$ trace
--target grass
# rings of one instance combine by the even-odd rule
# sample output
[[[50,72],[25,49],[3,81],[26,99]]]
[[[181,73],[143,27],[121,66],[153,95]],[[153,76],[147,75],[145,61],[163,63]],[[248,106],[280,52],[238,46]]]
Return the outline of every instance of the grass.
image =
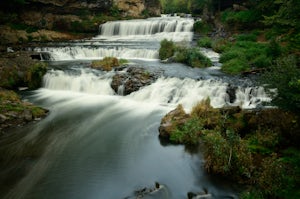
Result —
[[[97,60],[93,61],[92,60],[91,67],[97,69],[101,69],[105,71],[110,71],[115,67],[119,67],[117,66],[123,65],[129,62],[127,61],[129,60],[122,59],[118,60],[117,58],[113,57],[105,57],[101,60]]]
[[[18,114],[20,114],[26,110],[29,110],[32,114],[34,118],[36,118],[44,116],[46,112],[46,110],[39,107],[37,107],[29,103],[21,101],[20,97],[13,91],[5,90],[0,90],[0,114],[6,115],[9,119],[11,116],[5,114],[9,112],[14,112]]]
[[[220,62],[223,63],[222,68],[223,71],[230,74],[239,74],[239,73],[254,69],[267,68],[271,65],[272,59],[271,55],[269,57],[270,48],[268,44],[258,43],[254,41],[249,41],[252,37],[251,35],[249,39],[248,36],[243,35],[243,36],[239,38],[239,35],[237,36],[240,40],[233,42],[235,43],[228,44],[223,48],[223,52],[220,57]]]

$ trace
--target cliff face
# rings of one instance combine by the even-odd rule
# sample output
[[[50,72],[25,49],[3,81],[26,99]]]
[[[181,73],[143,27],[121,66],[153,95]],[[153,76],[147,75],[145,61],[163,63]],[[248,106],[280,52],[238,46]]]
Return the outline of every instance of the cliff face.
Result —
[[[63,39],[73,38],[62,34],[61,35],[55,34],[54,38],[53,30],[66,33],[80,33],[93,35],[97,33],[99,25],[109,20],[115,20],[124,17],[135,17],[156,16],[161,14],[161,8],[159,0],[27,0],[23,3],[16,4],[9,0],[0,0],[0,37],[1,35],[0,45],[13,44],[34,41],[49,41]]]
[[[140,16],[144,14],[155,15],[160,15],[161,13],[161,6],[159,0],[114,0],[114,5],[116,5],[120,11],[121,11],[127,16],[132,16],[136,17]]]

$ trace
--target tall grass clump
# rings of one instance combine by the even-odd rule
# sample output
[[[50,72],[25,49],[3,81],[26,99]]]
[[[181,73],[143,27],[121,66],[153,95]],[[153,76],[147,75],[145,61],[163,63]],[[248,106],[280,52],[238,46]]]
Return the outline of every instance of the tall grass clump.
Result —
[[[173,41],[170,41],[166,39],[165,39],[160,42],[159,57],[162,61],[163,60],[167,59],[173,56],[175,52],[175,45]]]
[[[101,69],[105,71],[110,71],[115,67],[117,67],[121,65],[119,60],[117,58],[113,57],[105,57],[101,60],[97,60],[93,61],[92,60],[91,67],[97,69]],[[121,63],[124,63],[125,61],[126,60],[121,60]]]
[[[208,37],[204,37],[200,38],[197,42],[197,45],[201,47],[210,48],[212,48],[212,39]]]
[[[194,48],[178,47],[176,50],[175,57],[175,61],[177,62],[184,63],[192,67],[196,67],[200,68],[204,67],[208,67],[212,65],[212,62],[207,57],[202,54],[198,48]]]

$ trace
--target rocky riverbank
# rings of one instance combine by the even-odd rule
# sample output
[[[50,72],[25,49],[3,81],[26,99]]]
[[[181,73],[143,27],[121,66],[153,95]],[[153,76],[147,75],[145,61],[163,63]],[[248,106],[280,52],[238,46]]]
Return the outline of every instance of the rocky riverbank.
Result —
[[[165,142],[169,142],[177,144],[184,144],[188,149],[192,149],[200,147],[205,159],[204,168],[210,173],[224,176],[236,182],[253,186],[250,192],[256,189],[265,191],[263,193],[271,196],[275,194],[282,194],[286,190],[291,188],[289,182],[296,182],[298,178],[299,174],[297,170],[297,165],[300,159],[297,147],[300,133],[299,122],[299,117],[292,113],[275,108],[271,109],[247,110],[243,110],[238,107],[231,107],[215,109],[210,106],[210,101],[206,100],[201,102],[192,109],[191,113],[186,113],[181,105],[169,113],[162,119],[159,131],[159,137]]]
[[[19,95],[15,91],[22,89],[35,89],[41,86],[42,78],[47,70],[47,65],[44,63],[37,60],[32,59],[33,54],[26,52],[18,51],[20,52],[6,53],[2,53],[0,56],[0,80],[1,78],[0,87],[0,132],[1,134],[5,133],[7,129],[24,125],[25,124],[40,119],[46,115],[48,111],[42,108],[37,107],[30,103],[22,101]]]

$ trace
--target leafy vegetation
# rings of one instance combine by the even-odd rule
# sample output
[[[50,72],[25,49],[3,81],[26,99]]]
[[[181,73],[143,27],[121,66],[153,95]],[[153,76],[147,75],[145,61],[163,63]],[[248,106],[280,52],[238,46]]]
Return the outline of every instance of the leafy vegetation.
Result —
[[[175,46],[174,42],[170,41],[166,39],[165,39],[161,41],[160,45],[159,54],[159,58],[162,60],[164,60],[173,56],[175,52]]]
[[[250,41],[255,39],[255,36],[251,35],[243,35],[238,35],[236,41],[233,43],[229,43],[225,44],[222,48],[222,53],[220,58],[220,62],[223,63],[222,70],[228,73],[235,74],[249,70],[258,69],[268,68],[272,65],[272,60],[276,59],[281,53],[281,48],[278,46],[277,50],[270,44],[261,43],[253,41]],[[277,45],[279,44],[273,43],[272,45]]]
[[[202,20],[198,20],[194,23],[193,27],[193,31],[201,35],[206,35],[210,32],[211,32],[213,28],[212,25],[213,24],[210,24]]]
[[[27,75],[26,73],[25,81],[30,89],[36,89],[40,87],[41,85],[44,74],[47,72],[47,64],[43,62],[37,62],[27,70]]]
[[[264,83],[266,83],[266,86],[270,88],[276,88],[277,92],[273,97],[273,102],[280,107],[287,109],[299,114],[300,112],[300,71],[297,65],[297,60],[293,55],[288,57],[277,60],[274,64],[272,64],[268,71],[263,74],[261,80]]]
[[[300,130],[298,125],[300,120],[296,115],[275,109],[273,110],[265,110],[258,113],[254,112],[243,111],[235,108],[227,109],[215,109],[210,106],[210,101],[206,100],[196,105],[193,109],[190,114],[182,113],[180,114],[186,118],[176,116],[171,120],[174,126],[170,129],[170,141],[177,143],[182,143],[188,146],[201,144],[204,154],[205,160],[205,167],[208,172],[222,175],[235,180],[241,183],[251,185],[251,189],[247,190],[241,194],[241,198],[272,198],[276,197],[289,198],[295,198],[299,197],[299,191],[297,191],[297,187],[300,183],[299,179],[300,175],[299,168],[299,151],[297,143],[293,141],[297,137]]]
[[[171,41],[164,39],[165,40],[161,41],[161,46],[159,50],[159,55],[160,59],[164,60],[172,57],[176,62],[184,63],[192,67],[207,67],[212,65],[211,61],[205,56],[200,52],[200,49],[196,48],[187,47],[176,45]]]

